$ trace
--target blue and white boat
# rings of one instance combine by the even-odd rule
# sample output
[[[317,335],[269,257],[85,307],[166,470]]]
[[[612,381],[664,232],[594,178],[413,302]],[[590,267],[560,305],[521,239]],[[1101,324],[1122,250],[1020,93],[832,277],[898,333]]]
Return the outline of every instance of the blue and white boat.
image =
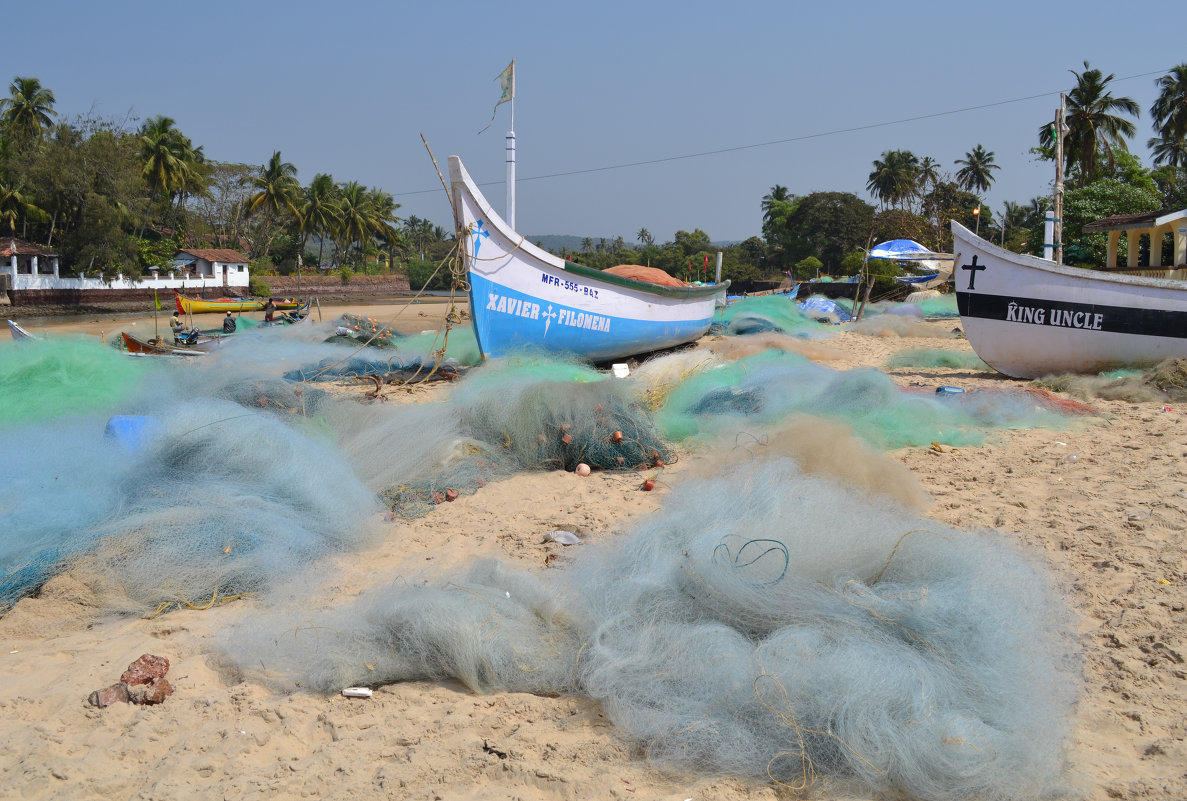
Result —
[[[519,349],[531,348],[572,355],[591,362],[605,362],[672,347],[695,340],[709,331],[717,306],[723,306],[728,280],[719,284],[668,286],[613,275],[560,258],[537,247],[513,230],[491,207],[455,155],[449,161],[455,222],[464,241],[464,256],[470,283],[470,310],[479,347],[485,358],[502,356]]]

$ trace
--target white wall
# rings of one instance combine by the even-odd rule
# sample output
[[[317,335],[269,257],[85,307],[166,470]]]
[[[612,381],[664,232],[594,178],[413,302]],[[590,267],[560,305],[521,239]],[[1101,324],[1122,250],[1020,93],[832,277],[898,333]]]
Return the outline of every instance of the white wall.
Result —
[[[214,276],[186,279],[182,278],[180,273],[166,273],[162,278],[152,278],[150,273],[138,280],[127,279],[120,275],[115,276],[110,282],[96,277],[80,278],[76,275],[72,277],[63,276],[56,279],[53,275],[17,275],[13,277],[12,290],[47,290],[64,289],[73,290],[182,289],[223,288],[221,273],[226,266],[216,262]],[[238,272],[231,264],[227,274],[227,288],[246,288],[249,284],[249,271]]]

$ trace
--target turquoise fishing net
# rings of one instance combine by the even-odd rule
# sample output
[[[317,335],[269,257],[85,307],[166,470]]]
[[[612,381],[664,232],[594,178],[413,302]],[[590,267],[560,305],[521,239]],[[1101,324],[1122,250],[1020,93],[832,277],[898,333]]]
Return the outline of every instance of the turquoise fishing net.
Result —
[[[146,360],[131,358],[102,344],[98,339],[78,337],[55,337],[40,341],[0,347],[0,428],[97,410],[117,408],[121,401],[135,394],[143,382],[150,381],[161,364]]]
[[[981,444],[991,429],[1031,427],[1063,428],[1070,424],[1069,419],[1026,391],[978,393],[936,397],[932,387],[918,391],[901,389],[887,375],[871,367],[838,372],[815,364],[801,356],[777,349],[731,361],[707,363],[668,389],[664,403],[655,411],[655,424],[662,435],[673,441],[716,435],[739,428],[755,432],[797,413],[813,414],[847,423],[861,438],[880,448],[925,446],[934,440],[958,447]]]
[[[994,372],[991,368],[973,353],[966,350],[916,348],[897,351],[886,361],[884,366],[891,369],[904,368],[941,368],[974,370],[981,372]]]
[[[455,678],[475,692],[525,692],[574,695],[598,701],[616,727],[656,764],[703,774],[743,776],[806,790],[828,787],[886,797],[1023,799],[1056,795],[1063,787],[1064,751],[1074,704],[1081,690],[1073,616],[1041,567],[996,534],[959,532],[804,474],[789,459],[741,459],[712,479],[688,481],[674,488],[663,508],[622,536],[576,550],[559,568],[534,574],[484,559],[459,573],[372,588],[359,599],[321,612],[292,612],[284,603],[262,609],[222,636],[223,660],[284,690],[307,688],[328,693],[356,684]]]
[[[791,335],[812,338],[819,338],[829,336],[828,330],[811,317],[805,314],[791,295],[767,295],[744,298],[731,303],[724,309],[722,322],[727,333],[737,335],[759,333],[769,331],[779,331]]]

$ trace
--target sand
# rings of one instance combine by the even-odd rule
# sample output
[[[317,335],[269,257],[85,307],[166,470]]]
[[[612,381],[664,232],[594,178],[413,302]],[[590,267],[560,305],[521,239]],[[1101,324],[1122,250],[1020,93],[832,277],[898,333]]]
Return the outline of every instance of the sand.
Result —
[[[0,781],[4,797],[36,799],[374,799],[769,799],[789,797],[770,786],[734,779],[694,777],[662,771],[623,741],[595,703],[515,694],[477,696],[454,682],[380,686],[369,700],[299,694],[279,696],[253,681],[235,682],[217,673],[206,658],[218,630],[252,612],[252,599],[147,619],[104,619],[87,606],[85,593],[68,575],[52,580],[36,598],[24,599],[0,621]],[[1187,411],[1160,403],[1092,402],[1098,414],[1072,430],[1003,431],[979,448],[907,448],[888,455],[911,471],[926,489],[925,514],[955,527],[997,529],[1045,558],[1079,618],[1087,690],[1077,710],[1069,751],[1070,775],[1089,799],[1179,799],[1187,797],[1187,554],[1184,549],[1187,509]],[[386,545],[343,561],[342,596],[413,563],[460,564],[478,554],[494,554],[540,570],[556,545],[541,545],[542,533],[562,528],[592,538],[613,536],[663,503],[666,492],[705,455],[685,452],[652,493],[643,492],[630,476],[539,473],[497,482],[420,520],[391,522]],[[160,706],[95,708],[86,702],[91,691],[115,682],[128,664],[144,653],[167,656],[176,693]],[[912,348],[969,348],[963,340],[894,336],[874,337],[840,329],[840,334],[812,354],[831,367],[880,366],[897,350]],[[1009,387],[1024,383],[969,370],[895,369],[887,372],[903,386]],[[153,324],[140,318],[38,321],[31,329],[108,334],[124,323]],[[405,332],[436,327],[442,305],[404,308],[395,324]],[[349,309],[391,322],[395,306]],[[917,332],[941,333],[957,324],[950,320],[925,323]],[[310,598],[310,606],[333,605],[335,598]],[[341,388],[363,400],[364,386]]]

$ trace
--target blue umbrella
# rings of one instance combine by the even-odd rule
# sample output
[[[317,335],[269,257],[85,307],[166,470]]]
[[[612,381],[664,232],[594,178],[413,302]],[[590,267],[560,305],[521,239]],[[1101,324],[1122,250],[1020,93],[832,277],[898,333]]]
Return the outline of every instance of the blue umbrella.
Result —
[[[934,258],[938,254],[929,250],[921,244],[909,239],[896,239],[875,246],[869,253],[870,258],[910,261]]]

